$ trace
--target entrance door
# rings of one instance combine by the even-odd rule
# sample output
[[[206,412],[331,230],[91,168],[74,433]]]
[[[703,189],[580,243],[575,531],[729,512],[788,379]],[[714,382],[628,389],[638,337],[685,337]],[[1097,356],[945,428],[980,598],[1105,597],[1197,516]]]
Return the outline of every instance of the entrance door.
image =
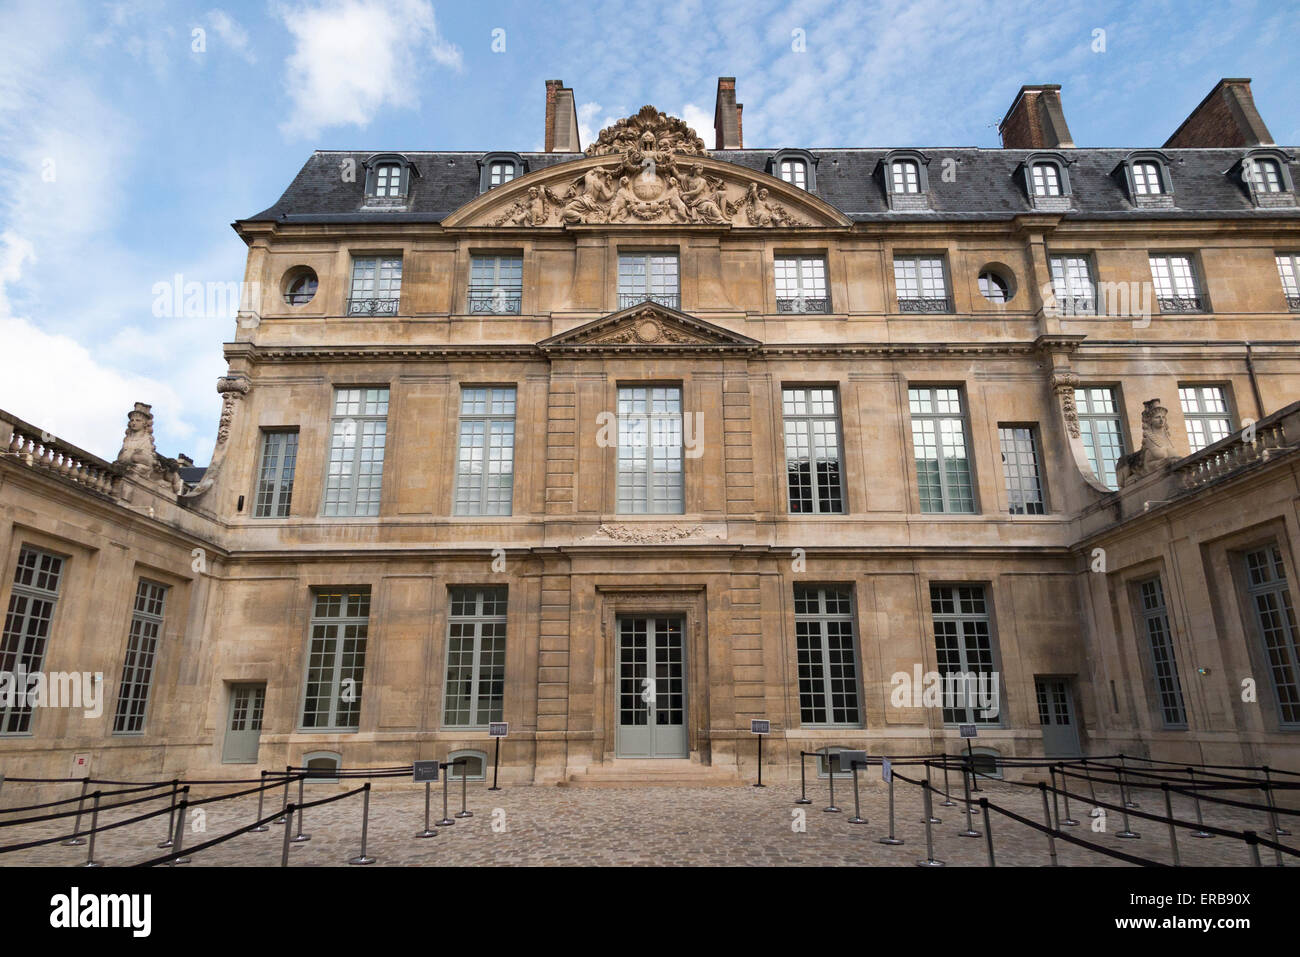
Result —
[[[674,758],[688,757],[689,751],[687,739],[683,625],[679,618],[618,618],[618,719],[616,752],[619,757]]]
[[[1072,681],[1068,678],[1052,677],[1035,677],[1036,693],[1043,738],[1044,753],[1048,756],[1080,756],[1079,736],[1074,714]]]
[[[238,684],[231,687],[230,706],[222,759],[224,763],[257,763],[265,699],[265,684]]]

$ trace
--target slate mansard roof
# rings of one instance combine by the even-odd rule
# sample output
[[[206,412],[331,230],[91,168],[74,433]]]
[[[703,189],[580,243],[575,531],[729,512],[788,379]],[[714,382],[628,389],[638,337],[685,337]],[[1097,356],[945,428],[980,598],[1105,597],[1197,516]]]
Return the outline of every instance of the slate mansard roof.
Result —
[[[928,161],[930,210],[890,210],[879,167],[889,149],[829,149],[809,151],[817,161],[815,194],[857,222],[999,221],[1036,211],[1025,189],[1022,165],[1027,157],[1044,152],[1064,157],[1072,194],[1067,220],[1142,220],[1264,217],[1300,218],[1300,208],[1256,208],[1241,177],[1239,163],[1251,148],[1152,149],[1167,159],[1174,200],[1173,208],[1139,208],[1130,199],[1121,164],[1138,149],[1080,148],[1042,151],[980,148],[925,148],[914,151]],[[317,223],[437,223],[479,195],[481,152],[401,152],[416,168],[409,206],[402,210],[363,210],[365,175],[347,181],[340,173],[346,160],[353,159],[357,170],[376,152],[316,151],[276,203],[242,222]],[[711,158],[765,173],[776,149],[711,150]],[[521,153],[529,174],[584,157],[582,153]],[[1293,164],[1296,147],[1265,147],[1284,153]]]

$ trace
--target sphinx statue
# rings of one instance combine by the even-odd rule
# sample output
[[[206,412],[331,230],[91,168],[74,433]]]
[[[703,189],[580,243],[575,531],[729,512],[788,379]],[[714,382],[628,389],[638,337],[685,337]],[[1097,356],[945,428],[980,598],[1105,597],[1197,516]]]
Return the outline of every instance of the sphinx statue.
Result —
[[[1142,416],[1143,439],[1140,450],[1123,457],[1117,468],[1117,483],[1123,488],[1130,481],[1155,469],[1162,463],[1177,458],[1167,420],[1168,412],[1158,397],[1145,401]]]

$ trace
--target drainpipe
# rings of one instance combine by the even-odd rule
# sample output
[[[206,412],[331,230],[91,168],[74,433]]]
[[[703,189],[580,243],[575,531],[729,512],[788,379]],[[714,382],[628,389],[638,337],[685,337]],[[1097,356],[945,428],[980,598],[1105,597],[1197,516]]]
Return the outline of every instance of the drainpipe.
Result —
[[[1250,341],[1245,341],[1246,353],[1246,360],[1245,362],[1257,407],[1259,419],[1263,419],[1267,414],[1263,403],[1256,376],[1252,355],[1252,349]]]

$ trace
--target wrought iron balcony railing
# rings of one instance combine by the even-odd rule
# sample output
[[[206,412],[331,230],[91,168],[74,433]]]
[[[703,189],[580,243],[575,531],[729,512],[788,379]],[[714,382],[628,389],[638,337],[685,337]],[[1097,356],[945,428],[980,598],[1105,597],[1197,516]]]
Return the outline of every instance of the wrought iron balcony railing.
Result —
[[[1067,296],[1055,298],[1057,314],[1063,316],[1086,315],[1095,315],[1097,311],[1096,300],[1091,296]]]
[[[1159,309],[1164,313],[1196,313],[1204,311],[1202,298],[1198,296],[1175,296],[1171,297],[1159,296],[1157,300]]]
[[[630,308],[644,302],[649,301],[674,309],[680,309],[680,296],[676,294],[650,293],[619,293],[619,305],[620,309]]]
[[[830,313],[830,299],[825,297],[816,298],[805,297],[777,298],[778,313]]]
[[[900,311],[906,313],[948,313],[953,311],[950,299],[946,297],[899,297],[898,302]]]
[[[521,311],[522,294],[520,289],[495,288],[488,290],[472,290],[469,294],[469,313],[476,314],[518,315]]]
[[[394,316],[398,314],[400,300],[395,298],[391,299],[362,298],[348,298],[347,303],[347,316]]]

